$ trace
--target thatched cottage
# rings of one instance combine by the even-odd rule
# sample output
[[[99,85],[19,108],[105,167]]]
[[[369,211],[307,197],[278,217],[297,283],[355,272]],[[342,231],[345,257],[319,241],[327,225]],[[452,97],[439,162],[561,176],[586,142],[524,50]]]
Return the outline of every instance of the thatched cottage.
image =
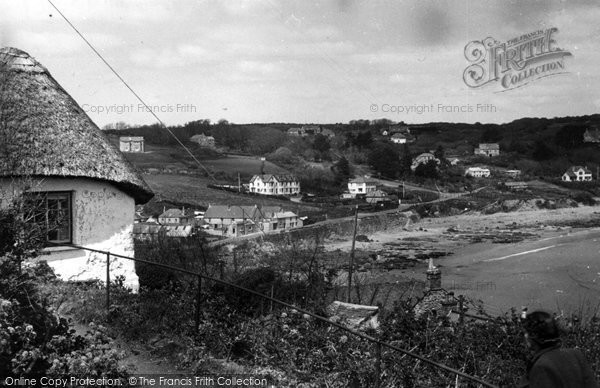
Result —
[[[63,279],[79,280],[105,277],[105,257],[68,246],[72,244],[133,256],[133,227],[136,204],[146,203],[154,194],[133,167],[84,112],[81,108],[40,63],[25,52],[12,48],[0,48],[0,172],[0,206],[6,207],[17,197],[34,198],[38,207],[37,220],[46,227],[45,236],[49,243],[42,255]],[[133,262],[114,258],[111,264],[111,276],[124,275],[126,284],[138,287]]]

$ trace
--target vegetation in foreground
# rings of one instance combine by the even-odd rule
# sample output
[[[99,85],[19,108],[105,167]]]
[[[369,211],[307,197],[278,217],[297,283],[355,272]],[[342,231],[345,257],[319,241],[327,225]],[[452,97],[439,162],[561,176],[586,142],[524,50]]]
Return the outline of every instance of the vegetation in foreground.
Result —
[[[113,378],[126,376],[127,370],[118,363],[123,356],[111,347],[111,340],[103,326],[90,325],[88,332],[84,335],[77,335],[69,326],[67,320],[59,315],[53,307],[53,297],[46,290],[46,285],[58,282],[51,269],[45,262],[31,265],[23,261],[36,256],[40,246],[39,231],[34,225],[28,224],[18,206],[5,210],[0,210],[0,377],[13,376],[43,375],[53,377],[66,374],[89,377],[102,376]]]
[[[93,284],[85,286],[60,283],[54,291],[55,295],[70,295],[61,302],[81,322],[101,322],[109,327],[112,333],[121,335],[127,340],[146,344],[158,354],[171,356],[181,368],[200,374],[226,372],[234,365],[237,372],[266,373],[279,380],[281,386],[332,387],[372,387],[376,374],[376,348],[370,343],[308,316],[219,284],[203,281],[200,322],[196,332],[195,325],[196,281],[188,276],[170,273],[167,282],[146,281],[165,272],[147,267],[140,272],[144,286],[138,294],[133,294],[117,285],[113,285],[113,304],[107,316],[104,306],[105,296],[103,287]],[[445,317],[415,316],[412,309],[415,299],[400,299],[390,308],[382,311],[380,331],[369,330],[367,334],[500,386],[513,386],[525,372],[527,353],[518,316],[513,311],[487,322],[468,320],[461,324]],[[225,265],[207,249],[191,268],[277,298],[322,315],[331,285],[330,279],[320,266],[321,256],[316,246],[294,246],[292,251],[274,251],[272,257],[281,259],[278,266],[250,254],[246,257],[237,257],[237,266]],[[381,387],[445,387],[456,383],[455,377],[395,351],[383,348],[381,355]],[[575,315],[561,318],[565,334],[565,345],[581,347],[596,371],[600,366],[600,351],[596,345],[600,337],[600,320],[594,315],[583,322]],[[176,264],[182,259],[166,245],[158,246],[147,245],[145,253],[152,260]],[[460,378],[457,386],[477,386]]]

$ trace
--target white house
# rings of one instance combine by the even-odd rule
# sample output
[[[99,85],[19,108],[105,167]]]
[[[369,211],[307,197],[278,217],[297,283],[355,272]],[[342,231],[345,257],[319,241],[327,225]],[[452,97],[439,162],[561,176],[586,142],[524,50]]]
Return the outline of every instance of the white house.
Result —
[[[403,144],[407,143],[407,137],[404,135],[400,133],[394,133],[390,138],[391,141],[396,144]]]
[[[577,166],[571,166],[562,176],[562,180],[566,182],[577,181],[592,181],[592,173],[587,167]]]
[[[480,142],[479,147],[475,148],[474,153],[476,155],[481,155],[491,157],[498,156],[500,153],[500,149],[499,144],[495,143],[481,143]]]
[[[183,209],[172,208],[162,212],[158,218],[159,223],[163,225],[186,225],[194,222],[194,216],[189,212],[187,212]]]
[[[485,177],[489,177],[491,174],[490,170],[486,168],[474,167],[470,167],[465,170],[465,175],[468,176],[479,178]]]
[[[272,174],[264,174],[262,175],[254,175],[249,182],[249,191],[253,193],[268,195],[295,195],[300,193],[300,184],[298,180],[294,175],[284,174],[280,174],[276,175]]]
[[[126,137],[124,136],[119,138],[119,148],[121,152],[141,153],[145,152],[144,141],[144,137],[140,136],[128,136]]]
[[[73,99],[54,79],[45,67],[27,53],[13,48],[0,48],[0,55],[0,185],[0,207],[7,208],[12,201],[22,198],[35,215],[34,220],[41,225],[47,245],[39,259],[45,259],[58,275],[67,280],[105,279],[106,256],[70,246],[73,244],[128,256],[134,256],[133,233],[135,205],[147,202],[154,195],[138,173]],[[133,261],[113,258],[111,260],[111,276],[124,275],[126,285],[137,288],[138,283]]]
[[[366,194],[373,191],[377,190],[377,182],[369,178],[360,177],[353,179],[349,180],[348,185],[348,191],[353,195],[362,194]]]

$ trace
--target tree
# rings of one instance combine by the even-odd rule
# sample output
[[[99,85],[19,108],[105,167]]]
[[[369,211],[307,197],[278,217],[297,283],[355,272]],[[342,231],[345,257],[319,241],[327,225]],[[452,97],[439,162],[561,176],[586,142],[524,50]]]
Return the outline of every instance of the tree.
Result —
[[[554,157],[555,155],[554,151],[548,147],[544,141],[540,140],[539,139],[536,143],[535,148],[532,155],[533,158],[538,161],[548,160]]]
[[[412,164],[412,155],[410,150],[408,144],[404,143],[403,148],[399,166],[400,174],[402,177],[406,177],[410,175],[412,172],[411,168]]]
[[[575,148],[583,144],[583,136],[587,126],[574,124],[572,125],[567,125],[563,127],[555,134],[554,141],[556,145],[564,148],[571,149]]]
[[[490,126],[486,127],[481,136],[481,142],[484,143],[494,143],[499,141],[503,138],[502,134],[498,128],[499,127],[493,126]]]
[[[415,176],[431,179],[437,179],[439,175],[438,170],[438,163],[434,160],[430,160],[425,163],[422,163],[417,166],[415,170]]]
[[[445,158],[445,153],[444,149],[442,145],[438,145],[434,153],[434,156],[442,162]]]
[[[335,163],[332,167],[332,169],[335,175],[335,180],[336,184],[341,185],[345,184],[348,179],[350,178],[351,174],[350,164],[346,158],[342,156],[342,158]]]
[[[383,176],[389,178],[395,178],[398,176],[400,169],[400,156],[395,146],[389,143],[378,142],[373,145],[369,154],[368,159],[370,167]]]
[[[313,141],[313,145],[312,145],[315,150],[321,153],[327,152],[330,149],[330,145],[328,137],[321,134],[317,134],[316,136],[315,134]]]

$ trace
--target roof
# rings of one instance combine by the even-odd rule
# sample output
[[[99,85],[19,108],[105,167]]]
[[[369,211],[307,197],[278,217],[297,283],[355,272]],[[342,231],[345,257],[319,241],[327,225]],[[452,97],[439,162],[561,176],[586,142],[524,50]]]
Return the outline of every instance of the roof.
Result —
[[[134,198],[136,203],[145,203],[154,195],[141,176],[118,149],[110,143],[109,139],[93,122],[70,95],[58,84],[45,67],[25,52],[14,48],[0,48],[0,105],[1,109],[0,142],[2,149],[0,153],[0,177],[16,177],[20,176],[43,177],[70,177],[87,178],[109,182]]]
[[[162,213],[159,217],[160,218],[185,218],[190,216],[183,211],[183,210],[175,208],[171,208]]]
[[[591,172],[587,167],[581,166],[571,166],[567,171],[566,173],[571,174],[573,174],[578,171],[582,169],[582,171],[583,169],[585,174],[591,174]]]
[[[399,139],[406,139],[406,136],[400,133],[396,133],[391,136],[392,139],[396,138]]]
[[[210,139],[214,140],[214,137],[212,136],[202,134],[198,134],[191,137],[190,140],[194,141],[197,140],[205,140]]]
[[[247,205],[243,206],[235,205],[210,205],[204,215],[204,220],[211,218],[236,219],[251,219],[274,218],[283,214],[290,213],[294,215],[286,215],[282,217],[296,216],[294,213],[285,211],[280,206],[265,206],[259,207],[256,205],[249,206]]]
[[[356,178],[349,180],[349,183],[354,183],[363,184],[361,183],[370,184],[377,184],[377,181],[374,180],[369,178],[363,177],[359,177],[357,178]]]
[[[298,180],[296,176],[289,174],[265,174],[261,175],[255,175],[251,178],[250,182],[252,182],[256,179],[260,178],[263,182],[267,182],[271,180],[276,180],[280,182],[298,182]]]
[[[476,167],[469,167],[465,170],[468,171],[477,171],[486,172],[490,172],[490,170],[486,168]]]
[[[144,141],[144,137],[142,136],[123,136],[118,139],[122,142],[137,141]]]
[[[499,150],[499,144],[497,143],[480,143],[479,145],[479,149],[482,150]]]
[[[375,190],[366,194],[366,197],[369,198],[376,198],[374,197],[381,198],[385,198],[389,195],[388,194],[381,190]]]

